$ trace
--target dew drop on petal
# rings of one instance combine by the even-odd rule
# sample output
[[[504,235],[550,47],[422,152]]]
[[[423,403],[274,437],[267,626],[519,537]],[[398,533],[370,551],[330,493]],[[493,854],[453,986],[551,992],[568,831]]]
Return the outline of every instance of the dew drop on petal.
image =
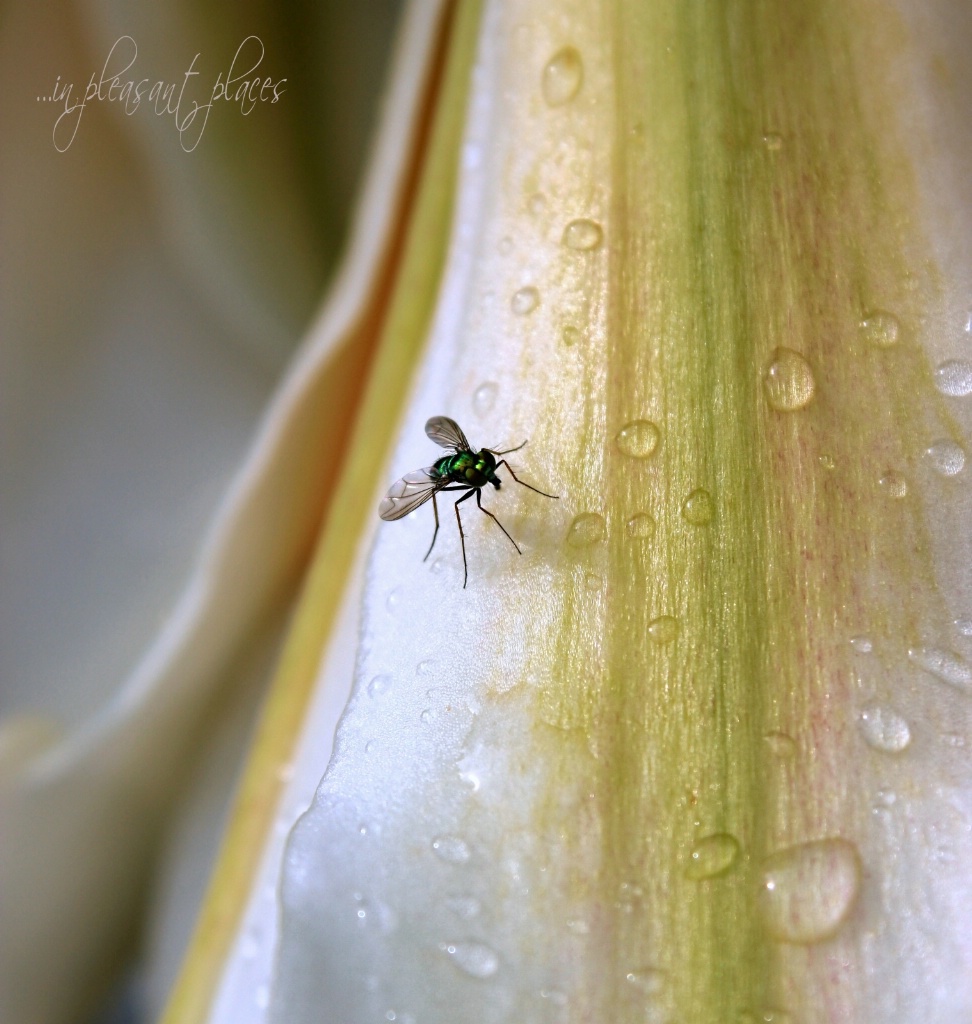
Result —
[[[966,692],[972,693],[972,665],[956,653],[943,649],[931,647],[919,647],[909,649],[908,654],[910,660],[920,668],[928,672],[940,680]]]
[[[728,872],[736,864],[740,852],[739,843],[732,835],[725,833],[716,833],[705,837],[696,843],[690,854],[690,860],[685,872],[685,878],[695,881],[718,877]]]
[[[467,843],[459,837],[446,835],[434,838],[431,845],[434,852],[441,860],[453,864],[465,864],[470,860],[471,851]]]
[[[496,974],[500,965],[499,956],[493,948],[481,942],[464,941],[441,944],[439,948],[449,956],[454,964],[464,972],[473,977],[486,980]]]
[[[644,538],[653,535],[656,526],[654,518],[648,513],[642,512],[636,514],[629,519],[626,525],[626,531],[628,536],[636,538]]]
[[[832,455],[828,454],[821,454],[818,460],[820,464],[824,469],[831,470],[835,469],[836,463]]]
[[[677,619],[671,616],[662,616],[655,619],[648,625],[647,630],[649,638],[655,644],[662,645],[670,643],[678,636],[678,624]]]
[[[391,677],[385,674],[381,674],[376,676],[368,683],[367,691],[370,697],[377,698],[387,692],[391,685]]]
[[[774,132],[768,132],[763,135],[762,140],[766,150],[775,152],[782,149],[784,140],[781,134]]]
[[[911,740],[910,728],[906,720],[896,712],[889,708],[878,706],[869,706],[861,710],[859,728],[864,739],[873,749],[886,753],[899,753],[907,748]]]
[[[851,638],[849,642],[854,651],[861,654],[870,654],[873,650],[873,643],[869,637],[862,635]]]
[[[540,299],[539,292],[534,286],[526,286],[516,291],[511,298],[511,308],[515,315],[527,315],[535,310],[539,304]]]
[[[645,459],[649,457],[657,450],[661,435],[658,427],[649,420],[636,420],[628,423],[616,434],[616,445],[621,454],[638,459]]]
[[[879,478],[879,484],[883,492],[890,498],[898,500],[906,497],[908,490],[908,486],[906,478],[899,472],[895,470],[889,469]]]
[[[935,383],[938,391],[947,396],[962,397],[972,394],[972,362],[952,359],[943,362],[935,369]]]
[[[735,1024],[791,1024],[791,1015],[780,1009],[767,1007],[759,1010],[744,1010],[737,1016]]]
[[[812,369],[807,361],[798,353],[783,346],[775,350],[763,377],[763,385],[766,398],[771,407],[778,411],[787,412],[799,410],[808,405],[814,396],[816,384]]]
[[[592,512],[585,512],[576,516],[570,525],[567,536],[567,544],[572,547],[587,547],[602,541],[605,534],[605,521],[600,514]]]
[[[766,860],[762,866],[759,908],[766,930],[779,941],[801,944],[810,944],[833,937],[847,918],[855,902],[860,888],[861,866],[858,851],[853,844],[841,838],[828,838],[783,849]]]
[[[567,248],[580,251],[589,251],[599,248],[603,241],[603,230],[597,222],[589,219],[577,219],[569,222],[563,232],[562,243]]]
[[[580,90],[583,79],[583,63],[579,52],[573,46],[566,46],[560,50],[551,58],[543,69],[541,87],[545,102],[552,107],[563,105],[573,99]]]
[[[764,739],[771,754],[779,760],[789,760],[795,757],[797,752],[797,745],[793,738],[787,734],[779,731],[774,731],[765,735]]]
[[[714,501],[710,493],[701,487],[689,493],[682,506],[681,513],[686,521],[693,525],[704,525],[709,523],[713,517],[715,512]]]
[[[925,454],[928,461],[934,470],[944,476],[954,476],[960,473],[964,468],[966,457],[965,451],[959,444],[947,439],[942,439],[934,442],[926,450]]]
[[[860,336],[865,343],[878,348],[890,348],[897,344],[901,335],[901,326],[897,317],[890,313],[880,310],[867,312],[859,325]]]
[[[960,634],[967,637],[972,636],[972,619],[964,618],[956,618],[953,624]]]
[[[476,389],[473,396],[473,409],[477,416],[483,416],[491,412],[494,407],[498,393],[499,387],[495,382],[485,382]]]
[[[649,995],[657,996],[665,987],[667,980],[666,971],[650,966],[645,966],[628,972],[625,976],[628,983]]]

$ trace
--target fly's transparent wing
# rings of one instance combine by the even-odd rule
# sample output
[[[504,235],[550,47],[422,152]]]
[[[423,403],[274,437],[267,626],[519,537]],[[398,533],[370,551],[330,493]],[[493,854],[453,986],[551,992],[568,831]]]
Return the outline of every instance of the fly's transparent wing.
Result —
[[[456,422],[449,417],[441,416],[434,416],[427,421],[425,428],[427,436],[442,447],[468,451],[472,448],[463,432]]]
[[[379,515],[383,520],[392,521],[400,519],[422,505],[438,490],[448,483],[447,479],[433,477],[433,466],[408,473],[393,484],[379,506]]]

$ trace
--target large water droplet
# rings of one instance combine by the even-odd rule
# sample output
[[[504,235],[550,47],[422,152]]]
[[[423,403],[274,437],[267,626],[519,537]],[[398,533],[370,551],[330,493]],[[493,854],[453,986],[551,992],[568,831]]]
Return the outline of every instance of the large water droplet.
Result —
[[[633,458],[642,459],[648,458],[657,450],[661,435],[658,427],[649,420],[636,420],[628,423],[623,427],[616,436],[616,444],[619,451],[625,455]]]
[[[972,692],[972,666],[963,658],[957,654],[948,650],[930,647],[911,648],[908,652],[909,659],[920,668],[930,673],[940,680],[967,692]]]
[[[889,348],[895,345],[899,341],[901,333],[901,326],[897,317],[890,313],[880,310],[875,310],[865,314],[859,326],[861,338],[868,344],[880,348]]]
[[[653,643],[661,645],[671,643],[678,635],[678,624],[677,619],[671,616],[661,616],[652,621],[647,628],[648,636]]]
[[[526,286],[516,291],[511,298],[511,309],[517,315],[527,315],[536,309],[540,300],[539,291],[534,286]]]
[[[972,363],[961,360],[947,360],[939,365],[935,371],[935,381],[937,389],[944,395],[956,397],[961,397],[972,394]]]
[[[784,849],[768,858],[763,864],[759,904],[765,926],[772,936],[781,941],[802,944],[815,943],[831,937],[837,932],[851,911],[860,887],[861,866],[856,846],[841,838],[828,838]]]
[[[897,753],[903,751],[910,743],[911,738],[910,729],[906,720],[890,708],[878,706],[870,706],[862,709],[859,721],[860,730],[865,741],[873,748],[885,753]]]
[[[495,404],[499,388],[495,382],[485,382],[476,389],[473,396],[473,410],[477,415],[482,416],[491,412]]]
[[[906,497],[908,490],[908,486],[906,478],[899,472],[890,468],[879,478],[879,484],[884,493],[890,498],[898,500]]]
[[[498,953],[489,946],[483,943],[471,941],[456,942],[440,944],[439,948],[451,958],[452,962],[463,971],[473,977],[481,979],[486,979],[493,976],[498,971],[500,964]]]
[[[693,848],[690,855],[690,861],[685,872],[685,877],[690,880],[701,880],[718,877],[728,872],[737,861],[740,850],[738,841],[731,835],[726,833],[715,833],[700,840]]]
[[[934,470],[944,476],[953,476],[959,474],[964,468],[966,457],[965,452],[961,446],[951,440],[944,439],[933,442],[926,450],[925,455]]]
[[[629,519],[626,525],[626,532],[630,537],[643,538],[650,536],[654,533],[655,527],[655,520],[650,514],[642,512],[636,514]]]
[[[784,347],[776,349],[763,377],[764,390],[768,403],[778,411],[787,412],[799,410],[808,405],[814,396],[816,384],[812,369],[807,361],[799,353]]]
[[[709,492],[702,488],[698,488],[689,494],[682,505],[681,514],[686,521],[693,525],[704,525],[710,522],[715,512],[714,500]]]
[[[576,516],[570,526],[567,536],[567,545],[574,547],[587,547],[603,540],[605,532],[605,521],[600,514],[592,512],[585,512]]]
[[[563,234],[562,245],[572,249],[582,251],[589,251],[599,248],[603,241],[603,232],[601,226],[593,220],[587,219],[576,219],[567,224]]]
[[[434,838],[431,845],[434,852],[443,861],[453,864],[465,864],[470,860],[471,850],[467,843],[459,837],[446,835]]]
[[[543,96],[547,104],[552,107],[563,105],[575,97],[581,87],[583,79],[583,63],[578,50],[570,45],[558,51],[548,62],[543,69],[541,87]]]

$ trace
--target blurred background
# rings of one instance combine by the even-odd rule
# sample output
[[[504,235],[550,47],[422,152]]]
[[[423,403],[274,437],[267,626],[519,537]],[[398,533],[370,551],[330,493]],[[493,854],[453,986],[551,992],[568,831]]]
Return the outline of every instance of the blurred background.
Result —
[[[400,0],[134,4],[113,0],[8,0],[0,9],[0,454],[0,721],[37,719],[39,735],[76,727],[109,701],[158,629],[185,581],[206,526],[251,441],[261,414],[318,307],[342,250],[387,72]],[[79,1022],[137,1024],[150,1019],[175,968],[218,841],[218,823],[211,814],[195,815],[183,799],[165,828],[177,836],[179,867],[161,847],[118,984],[94,1016],[79,1009]],[[184,793],[207,793],[208,807],[227,803],[241,750],[234,738],[249,730],[273,651],[230,691],[220,727],[201,735],[195,763],[179,766]],[[122,81],[175,83],[175,96],[192,67],[179,114],[159,113],[147,94],[129,114],[123,101],[92,101],[75,114],[78,127],[71,140],[62,92],[70,84],[74,103],[107,65]],[[193,101],[206,102],[218,77],[231,68],[237,77],[281,82],[279,102],[257,102],[249,112],[228,99],[214,105],[201,136],[176,126]],[[147,972],[139,957],[166,947],[168,964]],[[175,889],[185,909],[158,922]]]

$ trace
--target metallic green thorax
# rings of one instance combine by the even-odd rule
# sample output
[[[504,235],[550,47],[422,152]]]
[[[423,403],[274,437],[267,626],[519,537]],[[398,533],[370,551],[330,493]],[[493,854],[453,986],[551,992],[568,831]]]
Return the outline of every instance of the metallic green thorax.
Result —
[[[499,490],[501,482],[495,473],[496,459],[490,450],[482,450],[476,454],[470,451],[458,451],[451,455],[444,456],[435,462],[432,468],[432,475],[434,479],[446,478],[454,483],[480,488],[491,482]]]

